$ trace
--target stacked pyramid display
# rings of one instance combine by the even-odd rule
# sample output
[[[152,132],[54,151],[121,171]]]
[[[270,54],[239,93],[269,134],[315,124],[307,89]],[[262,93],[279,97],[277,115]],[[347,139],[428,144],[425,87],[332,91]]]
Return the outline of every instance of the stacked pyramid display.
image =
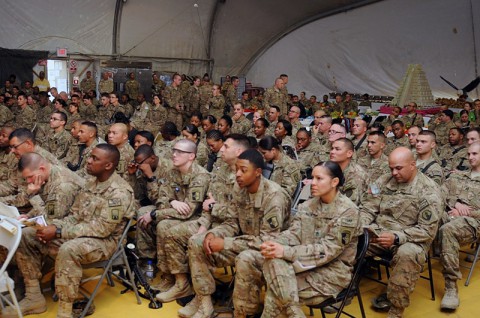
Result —
[[[419,109],[423,109],[435,107],[434,99],[426,76],[420,64],[409,64],[407,71],[392,102],[393,105],[397,105],[403,107],[410,102],[416,102]]]

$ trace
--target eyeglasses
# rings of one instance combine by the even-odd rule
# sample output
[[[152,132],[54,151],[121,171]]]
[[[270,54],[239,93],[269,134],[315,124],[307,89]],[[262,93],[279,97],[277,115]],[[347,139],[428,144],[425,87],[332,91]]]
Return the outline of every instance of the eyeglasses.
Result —
[[[138,166],[144,163],[149,157],[146,157],[146,158],[141,161],[142,162],[137,162],[134,160],[131,161],[131,163]]]
[[[329,129],[328,134],[331,135],[342,133],[341,131],[337,131],[330,130]]]
[[[174,149],[176,148],[172,149],[172,153],[175,155],[184,154],[189,154],[193,152],[191,152],[178,149]]]
[[[13,146],[9,146],[9,147],[11,150],[15,150],[27,141],[28,140],[26,140],[22,142],[17,145]]]

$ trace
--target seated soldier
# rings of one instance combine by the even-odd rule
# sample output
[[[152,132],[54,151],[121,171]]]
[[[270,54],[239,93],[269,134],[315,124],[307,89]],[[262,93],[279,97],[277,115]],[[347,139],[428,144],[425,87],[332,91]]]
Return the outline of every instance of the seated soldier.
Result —
[[[114,146],[119,150],[120,154],[120,160],[117,166],[117,174],[118,174],[127,181],[129,181],[129,175],[127,170],[128,164],[132,161],[134,153],[133,149],[129,143],[128,132],[128,128],[126,124],[120,123],[115,123],[109,128],[108,137],[108,143]]]
[[[445,293],[441,303],[441,309],[455,310],[459,305],[459,301],[457,281],[463,278],[459,266],[459,250],[462,245],[477,242],[480,229],[480,198],[478,194],[478,189],[480,189],[480,142],[474,142],[468,148],[468,157],[471,168],[467,171],[454,171],[445,182],[442,188],[446,201],[448,217],[444,217],[444,224],[439,231],[439,237],[441,245],[441,251],[440,258],[443,268],[443,274],[445,281]]]
[[[480,127],[474,127],[476,128],[472,128],[467,132],[466,136],[468,146],[469,145],[473,144],[472,143],[480,141]]]
[[[9,136],[14,130],[13,126],[3,126],[0,130],[0,197],[12,194],[16,192],[15,184],[19,183],[13,179],[18,178],[16,171],[17,163],[17,159],[9,147]]]
[[[408,130],[408,138],[410,146],[410,148],[415,155],[416,148],[417,138],[417,137],[422,130],[423,132],[423,129],[421,127],[414,125],[415,126],[411,126]]]
[[[424,126],[424,122],[423,117],[420,113],[417,112],[417,104],[414,102],[409,102],[406,107],[407,111],[407,114],[403,115],[401,119],[407,128],[408,129],[411,127],[415,126],[419,126],[420,128]]]
[[[368,124],[364,119],[358,118],[354,122],[352,128],[352,136],[353,134],[352,142],[354,145],[355,155],[357,160],[368,155],[367,142],[367,136]]]
[[[301,304],[317,304],[331,297],[335,296],[350,283],[355,259],[358,237],[360,233],[360,215],[357,206],[337,189],[344,181],[342,170],[338,164],[331,162],[325,162],[315,166],[313,171],[312,190],[313,198],[300,205],[293,221],[288,230],[282,232],[271,241],[264,242],[261,246],[261,253],[266,258],[263,271],[267,284],[267,290],[262,317],[279,317],[283,314],[289,317],[306,317],[301,308]]]
[[[399,147],[410,147],[409,139],[408,138],[405,132],[405,130],[404,123],[400,120],[395,120],[392,124],[392,131],[394,135],[393,137],[387,139],[387,146],[385,152],[386,155],[388,155],[395,149]]]
[[[86,168],[87,161],[92,151],[99,143],[97,137],[97,127],[95,123],[86,121],[81,124],[79,129],[78,136],[79,143],[78,144],[78,159],[74,160],[78,163],[75,165],[71,164],[67,164],[67,167],[81,176],[85,178],[88,174]]]
[[[62,219],[53,220],[50,225],[38,229],[33,227],[23,229],[21,242],[15,256],[17,264],[24,278],[26,289],[25,298],[19,303],[23,315],[36,314],[47,311],[46,301],[41,291],[40,285],[42,262],[44,256],[50,256],[56,259],[55,263],[55,291],[59,298],[57,318],[71,318],[73,302],[78,296],[78,291],[82,275],[82,265],[108,259],[115,250],[119,239],[127,222],[133,216],[133,193],[130,186],[120,177],[115,172],[120,155],[116,147],[106,144],[101,144],[94,148],[88,161],[87,172],[95,178],[90,179],[76,197],[68,215]],[[17,317],[17,310],[13,307],[6,307],[2,313],[2,317]]]
[[[417,155],[416,165],[418,170],[433,180],[439,185],[441,186],[444,180],[444,175],[442,167],[439,164],[433,154],[435,150],[436,145],[436,141],[435,133],[431,131],[426,130],[420,132],[417,137],[416,151]]]
[[[449,129],[448,143],[439,149],[438,150],[438,155],[441,161],[441,165],[447,175],[454,170],[458,170],[463,171],[469,168],[463,165],[468,161],[467,156],[467,148],[464,142],[464,133],[459,127],[454,127]]]
[[[388,165],[388,157],[384,154],[384,150],[386,146],[386,137],[382,132],[378,131],[373,131],[368,134],[367,143],[368,155],[363,157],[357,157],[357,164],[359,165],[366,171],[368,179],[369,190],[372,190],[372,186],[375,187],[374,184],[377,179],[384,174],[391,172]]]
[[[267,164],[265,167],[263,175],[268,179],[275,182],[287,191],[290,196],[292,196],[298,184],[301,179],[301,175],[298,163],[283,153],[281,146],[278,140],[271,136],[267,136],[258,143],[260,153],[262,154]],[[271,170],[269,172],[267,175],[267,170]]]
[[[393,130],[393,122],[400,119],[399,115],[401,114],[402,110],[402,108],[398,106],[394,106],[391,113],[388,117],[383,123],[383,125],[385,128],[385,133],[386,135]]]
[[[178,141],[172,148],[172,169],[160,180],[151,180],[159,183],[157,198],[151,198],[156,206],[148,211],[147,207],[140,209],[138,218],[137,239],[140,251],[143,246],[156,246],[157,258],[157,266],[161,274],[162,280],[156,288],[163,292],[173,288],[178,289],[181,298],[193,294],[189,283],[184,279],[186,275],[172,276],[177,273],[175,268],[170,268],[166,252],[166,240],[167,230],[182,224],[199,216],[201,211],[202,203],[206,195],[210,177],[207,171],[202,167],[195,163],[196,145],[192,141],[184,139]]]
[[[45,146],[46,146],[46,150],[53,154],[56,158],[60,160],[64,158],[67,154],[68,150],[72,143],[72,138],[69,132],[65,128],[67,120],[67,116],[64,112],[56,111],[51,114],[50,119],[50,125],[51,131],[47,136]]]
[[[302,127],[297,131],[296,138],[297,142],[296,146],[297,158],[298,156],[297,162],[299,166],[303,176],[309,175],[314,166],[320,162],[319,154],[320,150],[318,144],[312,142],[311,132],[306,129]]]
[[[194,318],[203,318],[210,317],[213,313],[213,308],[211,296],[215,290],[215,281],[210,268],[236,265],[236,282],[233,293],[234,317],[245,317],[249,315],[256,314],[259,309],[263,258],[259,251],[261,243],[266,240],[273,239],[288,223],[290,211],[290,199],[287,193],[277,184],[262,177],[263,159],[257,150],[249,149],[240,154],[236,163],[236,182],[232,195],[232,199],[227,208],[228,217],[223,223],[208,231],[204,238],[195,236],[189,242],[188,253],[193,286],[198,300],[198,308]]]
[[[233,107],[233,114],[232,118],[233,124],[231,128],[231,133],[237,133],[246,135],[252,126],[252,122],[245,117],[244,112],[244,106],[242,102],[234,102]]]
[[[268,115],[269,127],[267,131],[266,135],[274,136],[274,131],[275,129],[281,114],[280,113],[280,109],[278,106],[274,105],[270,105],[270,107],[268,110]]]
[[[315,124],[312,128],[312,133],[314,140],[314,142],[317,142],[322,146],[329,142],[328,141],[329,134],[328,133],[332,124],[332,119],[330,116],[326,115],[322,115],[318,118],[318,122],[317,124],[317,119],[315,119]],[[318,110],[320,111],[315,112],[315,116],[319,115],[318,112],[323,112],[323,110]]]
[[[301,124],[300,117],[301,111],[299,107],[297,106],[292,106],[288,112],[287,116],[288,120],[292,126],[292,135],[295,137],[298,130],[303,127],[302,122]]]
[[[376,229],[381,233],[373,240],[368,249],[371,255],[386,255],[393,256],[391,263],[391,274],[388,282],[386,295],[382,295],[376,300],[377,304],[381,300],[391,304],[388,314],[389,318],[403,317],[403,312],[410,302],[409,294],[413,291],[426,260],[430,245],[436,234],[439,220],[443,209],[440,188],[433,180],[418,172],[413,154],[408,148],[401,147],[394,150],[389,157],[389,166],[391,170],[391,175],[384,175],[376,181],[378,191],[366,195],[360,207],[362,224]]]
[[[342,138],[335,140],[332,144],[332,148],[330,154],[330,160],[337,163],[341,167],[346,180],[343,185],[339,187],[339,191],[346,196],[356,204],[359,205],[364,192],[366,189],[366,185],[368,177],[364,169],[352,160],[354,152],[353,142],[346,138]]]
[[[219,170],[215,171],[209,184],[208,189],[208,198],[202,203],[202,216],[198,219],[185,222],[168,230],[166,234],[165,248],[167,252],[167,262],[169,267],[175,275],[177,283],[183,280],[185,284],[190,286],[189,280],[190,272],[188,264],[188,243],[190,238],[195,235],[202,239],[208,229],[216,227],[225,221],[227,214],[227,208],[228,204],[232,199],[232,193],[235,182],[235,164],[240,153],[248,149],[248,144],[243,135],[233,134],[228,137],[221,150],[222,156],[222,161],[226,163]],[[182,291],[178,286],[172,288],[166,292],[157,295],[157,299],[163,302],[168,302],[181,297]],[[184,316],[191,317],[197,311],[191,311],[198,308],[198,297],[190,305],[179,311],[179,316]]]
[[[155,139],[154,151],[159,157],[168,158],[172,158],[172,148],[174,144],[180,140],[181,133],[179,132],[177,128],[173,122],[167,121],[163,126],[160,131],[161,137],[163,137],[159,140]]]
[[[456,127],[453,121],[454,114],[452,110],[447,109],[442,111],[438,119],[438,124],[435,125],[434,128],[430,128],[429,124],[429,130],[433,130],[435,132],[437,140],[436,141],[438,147],[442,147],[448,144],[449,133],[450,129]]]

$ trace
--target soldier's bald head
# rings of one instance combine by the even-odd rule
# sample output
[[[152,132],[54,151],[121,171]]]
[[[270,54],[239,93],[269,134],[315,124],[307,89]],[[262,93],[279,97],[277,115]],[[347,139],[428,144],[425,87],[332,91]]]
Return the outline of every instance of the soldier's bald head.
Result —
[[[116,123],[112,125],[111,128],[115,128],[118,131],[125,134],[128,134],[128,129],[127,125],[126,125],[122,123]]]
[[[413,154],[411,150],[405,147],[399,147],[392,152],[389,157],[389,165],[392,175],[398,183],[409,183],[414,180],[417,174],[416,162]]]
[[[411,150],[405,147],[399,147],[392,151],[392,152],[389,157],[392,160],[399,161],[399,160],[407,162],[414,162],[415,160],[414,156]]]
[[[26,169],[32,171],[36,170],[40,168],[40,166],[50,166],[49,162],[40,155],[36,153],[32,152],[31,153],[27,153],[22,155],[18,163],[18,170],[21,172]]]
[[[182,139],[175,143],[174,148],[186,152],[188,152],[196,154],[197,150],[197,146],[196,145],[193,141],[186,139]]]

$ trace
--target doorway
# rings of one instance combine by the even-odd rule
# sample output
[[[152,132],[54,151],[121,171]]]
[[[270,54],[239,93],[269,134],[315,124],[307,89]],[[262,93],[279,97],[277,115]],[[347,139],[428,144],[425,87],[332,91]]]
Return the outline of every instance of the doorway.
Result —
[[[50,87],[56,87],[59,93],[63,91],[69,92],[68,86],[69,88],[69,75],[67,67],[67,60],[47,60],[47,73],[48,79],[50,83]],[[54,97],[49,97],[52,99]]]

